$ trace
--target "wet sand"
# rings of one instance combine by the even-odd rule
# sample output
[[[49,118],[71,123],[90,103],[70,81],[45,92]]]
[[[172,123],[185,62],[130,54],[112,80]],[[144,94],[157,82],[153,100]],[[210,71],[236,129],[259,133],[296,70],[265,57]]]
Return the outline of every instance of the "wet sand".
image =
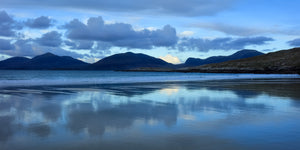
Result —
[[[300,149],[300,79],[256,79],[254,80],[233,80],[190,82],[141,83],[133,84],[104,84],[47,86],[11,87],[1,88],[0,93],[0,144],[1,150],[22,149],[116,149],[183,149],[187,150],[202,149]]]

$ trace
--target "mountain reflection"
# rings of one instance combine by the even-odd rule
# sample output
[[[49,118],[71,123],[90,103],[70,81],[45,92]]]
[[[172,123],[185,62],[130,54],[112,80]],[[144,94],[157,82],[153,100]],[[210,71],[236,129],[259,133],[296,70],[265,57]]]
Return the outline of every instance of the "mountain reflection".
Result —
[[[295,83],[285,84],[287,85],[269,83],[267,84],[247,83],[247,85],[228,82],[217,86],[215,84],[189,83],[150,84],[114,85],[105,85],[80,87],[52,87],[21,89],[8,89],[0,92],[0,141],[4,142],[13,139],[13,137],[22,135],[31,136],[38,138],[48,138],[62,134],[80,135],[86,132],[90,137],[99,136],[103,136],[109,129],[128,130],[136,125],[137,122],[142,122],[146,125],[150,125],[154,121],[168,128],[177,126],[181,115],[188,120],[193,120],[197,119],[196,113],[204,113],[208,111],[219,113],[231,114],[237,111],[261,113],[267,113],[277,108],[277,105],[260,100],[255,100],[265,95],[271,96],[282,96],[299,100],[300,96],[296,91],[299,90],[299,84]],[[300,104],[292,100],[292,104],[299,108]],[[280,94],[279,90],[285,94]],[[285,105],[290,103],[284,103]]]

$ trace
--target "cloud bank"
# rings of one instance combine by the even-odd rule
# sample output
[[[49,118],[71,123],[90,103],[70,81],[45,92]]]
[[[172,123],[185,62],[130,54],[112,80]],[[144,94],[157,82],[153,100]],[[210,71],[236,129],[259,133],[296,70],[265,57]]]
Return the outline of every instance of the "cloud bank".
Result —
[[[13,48],[13,45],[9,42],[12,42],[10,40],[0,39],[0,50],[9,50]]]
[[[36,40],[30,39],[25,40],[21,39],[20,39],[9,45],[4,46],[0,46],[0,52],[1,54],[5,54],[11,56],[23,56],[34,57],[34,56],[43,54],[47,52],[49,52],[53,53],[57,55],[64,56],[70,56],[76,58],[82,58],[88,55],[81,54],[74,52],[69,51],[64,49],[60,47],[54,47],[44,46],[37,43],[36,44]],[[13,42],[8,40],[6,41],[4,41],[0,39],[0,44],[3,42],[8,44],[9,43]]]
[[[36,42],[39,44],[43,46],[55,47],[59,47],[61,45],[62,41],[61,37],[62,35],[56,31],[53,31],[46,33],[44,35],[43,34],[41,38],[36,39]]]
[[[17,35],[16,34],[15,30],[18,30],[22,28],[15,20],[4,11],[0,11],[0,36],[8,37],[12,37]]]
[[[77,19],[72,20],[64,26],[66,30],[66,37],[72,40],[80,40],[99,41],[106,42],[112,46],[128,48],[153,49],[151,48],[156,47],[166,47],[173,46],[177,43],[178,39],[176,33],[176,29],[168,25],[164,26],[162,29],[152,30],[144,29],[140,31],[137,31],[133,29],[132,25],[123,23],[104,24],[102,17],[92,17],[88,19],[87,24],[85,24]]]
[[[243,49],[247,46],[256,45],[263,45],[270,41],[274,41],[274,39],[268,37],[264,37],[263,36],[259,37],[255,37],[237,38],[230,38],[232,37],[224,38],[218,38],[210,40],[211,39],[193,38],[183,38],[179,44],[178,45],[178,49],[182,51],[196,50],[197,51],[203,52],[207,52],[211,50],[236,50]]]
[[[193,38],[194,31],[185,31],[178,35],[175,28],[169,25],[166,25],[158,29],[148,29],[146,28],[137,30],[133,28],[134,25],[126,23],[105,23],[101,16],[88,18],[86,22],[76,19],[67,22],[62,26],[55,25],[53,20],[48,17],[42,16],[32,19],[28,19],[24,22],[18,22],[4,11],[0,11],[0,53],[12,56],[34,56],[49,52],[59,55],[67,55],[78,58],[87,57],[87,54],[101,56],[105,56],[112,53],[110,48],[151,50],[160,47],[177,50],[178,51],[194,51],[207,52],[213,50],[238,50],[243,49],[248,46],[264,45],[273,40],[272,38],[263,36],[251,37],[242,37],[236,38],[228,37],[212,39]],[[35,29],[34,32],[40,32],[49,31],[37,38],[32,39],[23,33],[27,30],[31,30],[31,28]],[[180,60],[176,57],[170,56],[161,57],[176,64]],[[299,45],[299,39],[296,39],[287,43],[293,46]],[[53,31],[46,29],[52,26],[54,26]],[[85,54],[81,54],[82,50],[85,50]],[[60,29],[57,32],[55,28]],[[19,34],[24,36],[16,36]],[[29,27],[29,29],[23,27]]]
[[[53,20],[48,17],[44,16],[40,16],[40,17],[33,19],[28,19],[25,23],[25,25],[31,28],[43,29],[48,28],[53,25],[54,20]]]

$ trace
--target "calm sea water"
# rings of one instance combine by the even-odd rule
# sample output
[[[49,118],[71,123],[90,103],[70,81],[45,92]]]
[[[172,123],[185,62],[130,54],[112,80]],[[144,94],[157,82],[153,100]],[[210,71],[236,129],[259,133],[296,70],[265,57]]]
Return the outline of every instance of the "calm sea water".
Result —
[[[290,74],[285,75],[275,74],[224,74],[202,73],[179,73],[157,72],[125,72],[103,71],[38,71],[6,70],[0,70],[0,87],[15,86],[25,86],[48,85],[72,85],[95,84],[104,84],[127,83],[142,83],[165,82],[195,81],[221,80],[226,79],[258,79],[264,78],[268,79],[281,78],[300,78],[300,75]]]
[[[141,150],[156,149],[160,150],[175,149],[193,150],[206,149],[269,149],[296,150],[300,149],[300,80],[297,75],[262,75],[240,74],[205,74],[121,72],[81,71],[1,71],[0,76],[0,150],[13,150],[36,149],[51,150],[56,149],[63,150],[76,149],[80,150],[84,149],[89,150],[108,149],[115,150],[120,149],[131,150],[136,149]]]

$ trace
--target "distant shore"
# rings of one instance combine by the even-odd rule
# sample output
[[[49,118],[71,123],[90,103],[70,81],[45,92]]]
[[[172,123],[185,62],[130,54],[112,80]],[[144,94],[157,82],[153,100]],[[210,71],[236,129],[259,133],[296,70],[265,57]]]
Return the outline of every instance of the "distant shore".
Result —
[[[244,73],[263,74],[299,74],[300,76],[300,70],[293,69],[289,70],[271,70],[253,69],[240,69],[242,70],[234,69],[173,69],[155,68],[138,68],[140,69],[122,70],[120,71],[133,72],[173,72],[192,73]]]
[[[81,71],[45,70],[35,70],[37,71],[29,70],[2,70],[1,73],[0,84],[0,88],[10,87],[14,87],[47,86],[56,86],[63,85],[61,86],[78,85],[78,86],[85,85],[103,85],[110,84],[108,85],[119,84],[131,84],[140,83],[144,84],[149,83],[163,83],[186,82],[196,82],[213,81],[236,80],[247,79],[251,80],[258,79],[296,79],[300,80],[300,76],[296,74],[258,74],[236,73],[238,74],[230,73],[191,73],[169,72],[155,72],[137,71],[133,72],[107,71]]]

